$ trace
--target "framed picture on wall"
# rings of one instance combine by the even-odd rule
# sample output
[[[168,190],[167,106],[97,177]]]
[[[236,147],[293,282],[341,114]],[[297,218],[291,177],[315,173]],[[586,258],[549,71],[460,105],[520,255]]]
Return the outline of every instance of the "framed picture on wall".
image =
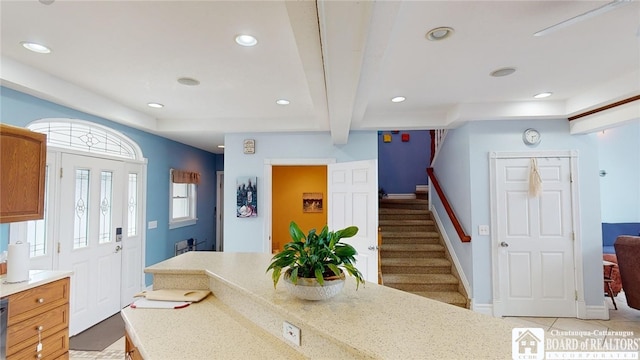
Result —
[[[323,212],[323,193],[303,193],[303,213],[319,213]]]
[[[237,180],[237,217],[247,218],[248,217],[257,217],[257,177],[247,176],[249,177],[239,177]]]

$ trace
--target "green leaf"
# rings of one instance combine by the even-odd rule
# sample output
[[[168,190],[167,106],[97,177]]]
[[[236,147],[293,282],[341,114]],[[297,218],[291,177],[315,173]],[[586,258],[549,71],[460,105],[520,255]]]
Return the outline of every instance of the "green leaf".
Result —
[[[336,235],[337,235],[339,239],[353,237],[358,231],[358,227],[354,226],[351,226],[344,229],[336,231]]]
[[[328,264],[327,266],[329,267],[336,276],[340,276],[340,271],[339,267],[334,264]]]
[[[335,251],[336,255],[342,258],[347,257],[353,256],[357,254],[357,251],[351,245],[347,244],[338,244],[335,249]]]
[[[290,278],[290,279],[293,284],[297,284],[298,276],[298,268],[294,268],[291,273]]]
[[[296,223],[292,221],[290,224],[290,228],[289,230],[291,238],[296,242],[301,242],[305,239],[305,235],[304,234]]]
[[[320,268],[316,268],[315,271],[315,277],[318,282],[320,285],[324,285],[323,270]]]
[[[272,278],[274,285],[274,287],[275,289],[280,278],[281,270],[281,268],[279,267],[275,267],[276,268],[273,268]]]

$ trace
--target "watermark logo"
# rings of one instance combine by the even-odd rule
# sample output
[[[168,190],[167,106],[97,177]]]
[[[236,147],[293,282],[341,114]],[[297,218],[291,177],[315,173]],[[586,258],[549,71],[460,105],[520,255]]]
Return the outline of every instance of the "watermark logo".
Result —
[[[545,352],[544,351],[544,330],[541,328],[514,328],[512,331],[512,355],[514,360],[526,360],[524,359],[533,360],[531,359],[538,360],[544,359]]]
[[[602,359],[614,360],[627,359],[640,359],[640,338],[635,337],[633,331],[595,330],[585,330],[569,331],[552,329],[545,335],[545,331],[541,328],[513,328],[512,333],[512,359],[517,360],[525,360]]]

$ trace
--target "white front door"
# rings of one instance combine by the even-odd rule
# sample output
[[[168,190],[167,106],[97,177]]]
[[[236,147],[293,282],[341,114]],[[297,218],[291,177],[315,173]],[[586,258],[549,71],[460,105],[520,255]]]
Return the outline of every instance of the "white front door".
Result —
[[[120,311],[121,269],[121,256],[122,242],[117,241],[117,228],[125,232],[122,209],[125,185],[123,180],[124,162],[79,155],[62,154],[61,161],[60,202],[59,269],[73,271],[70,304],[70,335],[74,335]]]
[[[343,240],[343,241],[352,245],[358,253],[356,267],[360,270],[367,281],[377,283],[378,265],[377,235],[378,227],[378,207],[377,160],[360,161],[328,164],[328,226],[330,230],[335,231],[353,225],[357,226],[359,230],[355,237]]]
[[[574,273],[574,252],[572,214],[570,159],[566,157],[540,157],[536,159],[542,182],[542,190],[539,196],[535,197],[529,195],[529,177],[531,169],[531,158],[505,158],[496,160],[495,180],[496,184],[496,213],[497,219],[498,275],[499,286],[502,304],[502,316],[576,317],[576,289]]]

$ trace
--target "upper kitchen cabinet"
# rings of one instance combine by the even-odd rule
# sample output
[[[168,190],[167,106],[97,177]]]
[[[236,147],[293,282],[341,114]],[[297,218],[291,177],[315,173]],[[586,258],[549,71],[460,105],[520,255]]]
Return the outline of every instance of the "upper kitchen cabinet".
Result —
[[[0,123],[0,223],[4,223],[22,221],[42,219],[44,215],[45,170],[46,162],[46,135],[25,129]]]

